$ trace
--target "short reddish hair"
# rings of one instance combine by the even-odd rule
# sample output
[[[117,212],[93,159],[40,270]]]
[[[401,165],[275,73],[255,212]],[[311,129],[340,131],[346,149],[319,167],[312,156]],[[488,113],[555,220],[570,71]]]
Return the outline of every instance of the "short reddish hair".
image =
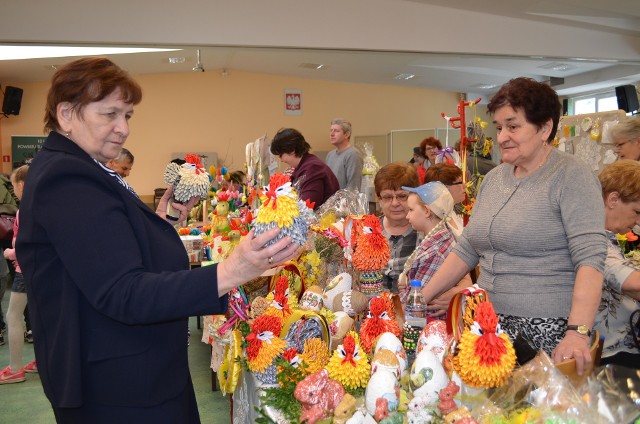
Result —
[[[430,146],[437,148],[438,150],[442,150],[443,146],[441,142],[437,139],[433,137],[430,137],[423,139],[420,145],[420,152],[422,156],[426,158],[427,157],[426,153],[426,149],[427,145]]]
[[[461,179],[463,175],[462,170],[458,167],[454,165],[446,163],[441,163],[433,165],[426,169],[424,183],[435,181],[439,181],[446,185],[450,185],[454,183],[456,179]]]
[[[85,106],[91,103],[103,100],[117,89],[120,89],[122,100],[129,104],[138,104],[142,98],[142,90],[136,81],[124,70],[108,59],[99,57],[90,57],[76,60],[66,64],[56,71],[52,79],[51,86],[48,92],[44,118],[45,130],[53,131],[58,130],[60,126],[57,117],[57,105],[68,101],[79,116]]]
[[[395,162],[386,165],[379,169],[374,178],[374,184],[376,195],[380,196],[380,193],[384,190],[400,190],[402,186],[415,187],[419,186],[419,178],[415,167],[411,164],[403,162]]]

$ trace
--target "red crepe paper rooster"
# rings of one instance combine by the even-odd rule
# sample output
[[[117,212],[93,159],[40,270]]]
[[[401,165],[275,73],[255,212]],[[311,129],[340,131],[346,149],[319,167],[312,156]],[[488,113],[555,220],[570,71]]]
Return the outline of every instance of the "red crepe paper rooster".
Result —
[[[369,313],[367,317],[361,325],[360,334],[362,345],[366,352],[371,354],[374,342],[379,335],[386,332],[390,332],[399,338],[401,334],[401,330],[397,322],[392,318],[393,312],[390,301],[382,297],[376,297],[370,300],[369,307]]]
[[[363,220],[355,223],[354,227],[355,237],[353,237],[353,246],[352,263],[354,267],[360,271],[360,289],[364,294],[373,296],[382,293],[383,270],[388,263],[390,256],[390,251],[388,242],[386,238],[382,233],[382,227],[379,218],[373,215],[365,215]]]
[[[251,332],[245,339],[247,342],[246,352],[249,369],[253,372],[265,372],[272,363],[275,358],[284,352],[286,343],[285,341],[279,338],[282,325],[278,317],[266,315],[262,315],[256,319],[251,327]]]
[[[289,304],[289,285],[287,277],[283,276],[278,278],[276,283],[272,301],[270,305],[263,314],[278,317],[283,324],[290,315],[291,315],[292,311]]]

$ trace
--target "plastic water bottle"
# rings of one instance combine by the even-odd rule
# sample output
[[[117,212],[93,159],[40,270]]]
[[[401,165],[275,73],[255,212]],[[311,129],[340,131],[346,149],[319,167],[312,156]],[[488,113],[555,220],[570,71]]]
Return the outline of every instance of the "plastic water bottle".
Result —
[[[405,313],[405,321],[411,326],[420,330],[426,326],[427,308],[424,298],[421,292],[421,280],[411,280],[410,284],[411,288],[406,302]]]
[[[417,342],[421,331],[426,326],[427,308],[421,290],[421,280],[412,280],[410,283],[411,288],[405,306],[405,322],[403,330],[403,345],[408,356],[409,361],[412,362],[417,346]]]

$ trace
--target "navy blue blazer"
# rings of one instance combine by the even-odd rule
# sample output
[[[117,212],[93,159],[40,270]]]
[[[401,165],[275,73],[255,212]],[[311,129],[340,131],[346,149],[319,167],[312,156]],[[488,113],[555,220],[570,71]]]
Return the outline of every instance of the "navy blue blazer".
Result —
[[[54,407],[80,407],[85,403],[129,407],[152,407],[177,396],[191,386],[187,358],[187,320],[189,316],[223,313],[227,310],[227,296],[217,296],[217,266],[189,270],[188,257],[175,229],[103,170],[76,143],[53,131],[35,158],[27,175],[20,211],[20,228],[16,251],[25,277],[38,366],[45,393]]]

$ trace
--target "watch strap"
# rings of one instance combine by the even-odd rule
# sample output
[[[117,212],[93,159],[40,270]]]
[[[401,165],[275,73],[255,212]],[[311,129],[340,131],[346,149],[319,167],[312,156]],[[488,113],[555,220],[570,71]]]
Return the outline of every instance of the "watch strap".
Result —
[[[585,336],[591,337],[592,333],[592,330],[590,329],[585,325],[567,325],[567,331],[570,330],[576,331],[578,333],[582,335],[587,335]]]

